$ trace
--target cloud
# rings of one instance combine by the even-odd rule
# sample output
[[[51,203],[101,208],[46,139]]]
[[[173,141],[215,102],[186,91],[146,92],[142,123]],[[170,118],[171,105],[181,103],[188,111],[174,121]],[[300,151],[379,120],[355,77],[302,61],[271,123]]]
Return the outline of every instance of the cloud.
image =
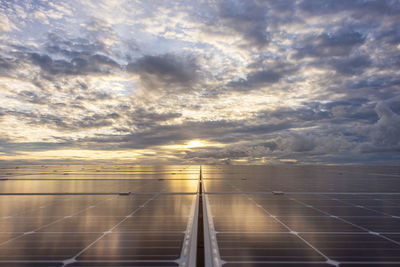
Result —
[[[246,79],[242,79],[237,82],[232,82],[231,85],[232,85],[240,90],[246,90],[246,88],[253,88],[262,85],[277,83],[282,77],[282,75],[272,70],[264,70],[255,72],[249,74]]]
[[[330,62],[330,65],[338,72],[343,75],[355,75],[360,74],[367,68],[372,65],[372,63],[368,56],[357,56],[357,57],[341,59],[342,60],[334,60]]]
[[[87,129],[95,128],[97,129],[113,125],[114,121],[119,119],[120,115],[115,112],[110,112],[103,114],[90,114],[86,114],[77,118],[71,117],[66,114],[58,114],[46,113],[38,111],[34,112],[28,112],[20,111],[6,110],[5,113],[16,117],[22,122],[24,122],[31,126],[37,126],[43,128],[52,128],[57,130],[60,132],[68,132],[81,131]]]
[[[247,91],[255,89],[260,89],[261,87],[270,85],[278,83],[283,79],[296,72],[297,68],[286,62],[275,61],[267,64],[260,64],[265,69],[250,72],[245,79],[240,79],[237,81],[233,81],[229,83],[228,82],[228,86],[235,90],[240,91]]]
[[[180,91],[185,91],[190,90],[192,85],[198,80],[198,68],[195,58],[188,56],[178,56],[171,54],[165,54],[163,55],[153,56],[147,55],[140,58],[136,61],[128,64],[126,68],[128,72],[139,74],[142,84],[149,90],[153,90]]]
[[[291,137],[288,142],[289,150],[293,152],[303,152],[312,151],[316,146],[315,138],[312,137],[312,136],[296,134],[295,133],[291,133]]]
[[[381,102],[376,105],[375,110],[379,117],[379,120],[371,128],[371,138],[374,145],[382,147],[389,147],[394,150],[396,149],[400,149],[400,115],[395,113],[386,102]]]
[[[224,163],[229,162],[232,160],[245,158],[250,159],[264,157],[270,155],[272,150],[276,147],[276,143],[272,142],[268,143],[255,145],[242,144],[244,145],[231,145],[224,148],[219,148],[203,149],[188,151],[185,152],[185,158],[190,159],[194,159],[204,161],[208,161],[211,159],[216,160],[220,163]]]
[[[246,162],[250,164],[293,160],[299,163],[382,162],[392,157],[398,160],[399,112],[400,58],[398,54],[399,40],[400,3],[389,0],[330,0],[238,1],[234,0],[166,2],[156,4],[148,1],[123,1],[118,4],[105,0],[92,1],[57,3],[33,2],[28,5],[21,2],[0,3],[0,41],[0,126],[1,146],[0,161],[28,150],[89,149],[109,151],[146,151],[151,152],[137,157],[134,162],[154,162],[155,155],[167,163],[229,163]],[[172,150],[171,146],[182,147],[191,140],[201,140],[212,145],[203,147]]]
[[[11,72],[15,70],[15,63],[13,59],[7,58],[1,58],[0,56],[0,76],[9,76]]]
[[[349,11],[353,12],[359,16],[359,17],[363,17],[371,15],[396,15],[400,9],[400,5],[397,1],[383,0],[376,0],[366,1],[358,0],[354,1],[338,0],[302,0],[299,5],[300,9],[306,11],[308,15],[313,14],[311,15],[319,16],[327,14],[334,14],[340,12],[345,12]]]
[[[144,128],[146,128],[152,126],[156,126],[161,123],[166,122],[167,122],[174,119],[179,118],[183,115],[182,114],[177,112],[170,112],[158,113],[153,110],[147,110],[143,108],[139,108],[129,113],[129,116],[133,118],[132,119],[131,123],[137,127]]]
[[[376,34],[376,39],[380,41],[382,41],[391,45],[396,45],[400,43],[400,24],[399,22],[395,22],[386,30],[384,30]]]
[[[269,37],[267,31],[267,20],[268,6],[259,1],[255,1],[251,0],[247,1],[239,1],[226,0],[218,2],[219,18],[224,26],[231,28],[242,36],[243,40],[248,41],[249,43],[257,48],[263,48],[269,41]]]
[[[308,36],[299,42],[297,52],[295,55],[296,58],[311,57],[319,58],[324,57],[342,56],[346,56],[350,54],[353,48],[357,47],[361,45],[365,42],[365,36],[358,32],[347,29],[342,29],[332,33],[325,33],[315,36]]]
[[[20,91],[16,97],[17,99],[28,102],[30,103],[43,105],[48,103],[48,99],[46,95],[39,96],[36,92],[24,90],[22,91]]]
[[[74,57],[69,60],[65,60],[57,59],[53,60],[49,55],[43,55],[36,53],[32,53],[30,56],[32,63],[39,66],[41,70],[45,72],[45,77],[52,77],[48,75],[82,75],[94,73],[110,74],[113,68],[118,68],[119,66],[116,62],[111,59],[101,55],[90,55],[86,56]]]
[[[75,145],[71,142],[64,141],[54,142],[14,142],[10,140],[4,139],[0,139],[0,147],[2,152],[5,152],[9,154],[17,154],[17,155],[22,151],[46,151],[54,149],[70,148]],[[21,162],[24,163],[24,161]]]

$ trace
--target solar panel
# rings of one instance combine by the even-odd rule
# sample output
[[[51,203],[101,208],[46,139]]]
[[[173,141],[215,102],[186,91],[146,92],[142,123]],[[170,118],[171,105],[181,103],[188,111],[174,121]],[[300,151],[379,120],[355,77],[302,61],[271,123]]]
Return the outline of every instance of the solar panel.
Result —
[[[250,166],[208,166],[203,168],[210,251],[210,265],[237,266],[333,266],[387,266],[400,265],[400,245],[399,240],[400,220],[397,214],[400,203],[400,174],[391,167],[387,173],[384,168],[362,167],[358,169],[354,167],[320,166]]]
[[[202,183],[199,183],[200,166],[15,166],[0,168],[0,241],[0,266],[196,266],[196,255],[206,255],[200,264],[208,266],[325,266],[400,266],[400,169],[395,167],[311,166],[202,166]],[[198,225],[204,225],[204,238],[200,241],[197,237]],[[203,187],[200,200],[199,184]]]
[[[133,167],[55,166],[32,167],[21,166],[7,171],[7,181],[2,181],[0,189],[0,266],[169,266],[188,265],[189,260],[196,251],[191,249],[195,240],[191,234],[197,231],[195,220],[197,199],[198,167],[178,166],[155,167],[137,166]],[[121,192],[132,192],[129,194],[121,194]]]

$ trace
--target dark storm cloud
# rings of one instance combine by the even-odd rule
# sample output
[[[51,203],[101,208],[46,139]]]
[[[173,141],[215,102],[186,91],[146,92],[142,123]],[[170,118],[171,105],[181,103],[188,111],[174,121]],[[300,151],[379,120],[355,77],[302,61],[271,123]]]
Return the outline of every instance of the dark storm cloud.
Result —
[[[367,56],[357,56],[359,57],[348,58],[337,60],[332,60],[332,61],[328,63],[338,72],[343,75],[354,75],[361,74],[364,70],[372,65],[372,63],[369,57]]]
[[[15,68],[15,62],[13,59],[9,58],[4,58],[0,57],[0,76],[6,76],[10,75],[10,71],[11,73]]]
[[[39,95],[35,92],[34,91],[22,90],[24,91],[20,91],[15,98],[20,100],[21,101],[25,101],[34,104],[41,104],[39,105],[49,104],[49,100],[48,95]]]
[[[51,91],[55,89],[60,92],[69,90],[71,94],[79,94],[78,97],[83,98],[88,101],[95,101],[111,97],[107,93],[89,89],[83,78],[82,80],[74,80],[75,78],[93,74],[101,76],[111,74],[122,70],[118,63],[106,55],[102,54],[90,46],[79,46],[76,42],[69,44],[69,53],[59,54],[61,53],[51,53],[45,50],[32,52],[32,47],[17,45],[19,46],[6,44],[4,49],[8,52],[7,57],[0,55],[0,76],[7,77],[19,80],[25,84],[29,83],[33,85],[25,89],[25,85],[16,87],[11,95],[5,96],[7,97],[33,104],[52,105],[54,95]],[[71,79],[66,80],[62,80],[67,77]],[[88,93],[82,94],[82,90]],[[72,85],[76,82],[76,86]]]
[[[240,87],[248,87],[259,86],[265,84],[277,83],[281,78],[282,76],[283,75],[272,70],[261,70],[263,71],[259,71],[251,73],[247,76],[246,80],[241,80],[232,84],[233,85]]]
[[[374,75],[376,76],[366,78],[353,80],[349,82],[347,86],[348,86],[349,89],[355,89],[359,90],[366,89],[376,89],[391,88],[396,87],[400,85],[400,78],[390,75]],[[396,90],[391,91],[395,94],[397,93]]]
[[[115,112],[111,112],[104,114],[89,114],[75,118],[68,116],[64,115],[60,115],[49,113],[33,112],[29,112],[10,110],[5,110],[5,114],[13,116],[17,118],[22,122],[26,122],[28,125],[35,126],[45,127],[55,129],[61,132],[65,132],[78,131],[86,129],[99,128],[105,127],[113,125],[114,121],[119,119],[120,115]]]
[[[206,160],[214,159],[217,160],[229,160],[245,158],[263,157],[268,154],[276,148],[277,144],[274,142],[267,142],[269,143],[257,144],[231,145],[223,148],[211,147],[213,148],[203,149],[191,150],[184,152],[186,153],[185,158],[189,159]]]
[[[140,58],[136,61],[128,64],[126,68],[128,72],[139,74],[142,82],[149,90],[160,88],[168,90],[170,86],[172,91],[178,88],[186,90],[191,89],[189,88],[198,78],[198,70],[199,68],[194,57],[185,56],[179,56],[171,54],[165,54],[156,56],[147,55]]]
[[[376,103],[370,101],[366,99],[358,98],[353,99],[349,99],[338,101],[334,101],[327,103],[318,105],[318,109],[322,110],[326,113],[329,118],[328,122],[332,124],[341,124],[358,122],[360,123],[371,124],[376,122],[378,118],[374,108]]]
[[[325,104],[308,104],[315,109],[323,109],[330,115],[325,119],[317,123],[313,119],[311,125],[318,127],[312,131],[289,131],[280,133],[277,151],[283,151],[277,155],[281,157],[284,153],[296,153],[303,160],[309,157],[310,160],[317,155],[324,157],[329,157],[328,161],[337,156],[348,151],[352,153],[376,153],[385,151],[385,153],[393,153],[400,149],[399,127],[400,115],[393,111],[390,102],[381,102],[375,105],[364,99],[347,99],[349,100],[338,101]],[[300,123],[297,125],[304,125],[304,123]]]
[[[317,145],[314,137],[306,135],[297,134],[295,133],[291,133],[291,137],[288,141],[288,146],[289,144],[290,151],[297,152],[306,152],[314,150]]]
[[[69,60],[55,59],[52,58],[48,55],[44,54],[32,53],[30,56],[32,63],[39,66],[47,75],[46,77],[53,77],[47,74],[54,75],[83,75],[92,73],[107,74],[111,73],[113,68],[119,68],[119,66],[116,62],[109,58],[105,56],[96,54],[94,55],[86,56],[74,57]]]
[[[350,54],[353,48],[357,47],[361,45],[365,42],[365,36],[358,32],[350,30],[345,28],[340,30],[333,33],[324,33],[320,35],[316,36],[306,36],[303,40],[299,40],[297,52],[295,56],[296,58],[311,57],[319,58],[324,57],[342,56],[346,56]]]
[[[387,103],[381,102],[376,105],[375,110],[379,117],[379,121],[371,127],[371,137],[373,144],[379,147],[384,147],[394,149],[400,149],[400,115],[395,113],[390,107]]]
[[[372,15],[392,15],[390,14],[398,15],[400,10],[400,4],[398,1],[386,0],[369,0],[371,1],[359,0],[348,1],[346,0],[303,0],[299,5],[300,9],[306,11],[310,15],[320,16],[326,14],[333,14],[338,12],[347,11],[351,11],[362,17]]]
[[[329,123],[336,124],[343,124],[347,122],[354,122],[358,121],[369,124],[375,123],[378,119],[377,115],[374,108],[375,104],[364,98],[351,98],[349,99],[334,101],[328,103],[322,104],[317,104],[318,108],[326,111],[331,119]]]
[[[375,34],[376,36],[375,35],[376,40],[381,41],[387,43],[391,45],[396,45],[400,43],[400,22],[395,22],[386,30],[384,30]]]
[[[49,33],[44,47],[47,52],[53,54],[57,54],[65,56],[69,58],[79,57],[84,56],[88,56],[92,54],[97,52],[106,53],[106,47],[102,42],[95,38],[81,37],[75,38],[71,38],[61,37],[60,34],[53,33]]]
[[[237,91],[249,91],[255,89],[260,89],[260,87],[275,84],[280,82],[284,78],[296,72],[298,68],[288,63],[276,61],[277,62],[266,64],[256,62],[250,65],[250,67],[262,67],[265,69],[250,72],[245,79],[241,79],[228,83],[228,87],[229,87]]]
[[[114,120],[119,119],[120,115],[114,112],[110,112],[112,113],[104,114],[95,114],[87,116],[85,116],[78,120],[74,121],[72,125],[78,129],[96,128],[100,128],[113,125]]]
[[[98,40],[96,36],[89,36],[73,38],[69,38],[65,36],[61,37],[60,34],[48,33],[40,50],[29,46],[17,45],[10,43],[5,46],[8,51],[8,58],[0,57],[0,75],[11,75],[10,71],[19,69],[24,66],[40,67],[42,78],[49,80],[57,80],[57,76],[61,76],[68,75],[73,76],[93,74],[107,75],[122,70],[121,66],[113,59],[104,43]],[[40,84],[40,79],[35,82]]]
[[[131,124],[142,128],[143,127],[148,127],[156,125],[160,123],[166,122],[176,118],[178,118],[182,116],[182,114],[177,112],[167,112],[159,113],[151,109],[148,109],[140,108],[128,113],[129,117],[133,117],[132,118]]]
[[[292,123],[288,121],[283,121],[285,122],[275,123],[267,123],[256,125],[248,125],[250,126],[244,125],[238,127],[234,133],[243,133],[247,135],[249,134],[251,135],[264,134],[276,132],[294,127]]]
[[[17,154],[22,151],[47,151],[50,149],[55,149],[70,148],[75,146],[77,144],[75,144],[71,141],[48,142],[13,142],[12,140],[8,139],[1,139],[0,137],[0,151],[9,154]]]
[[[283,108],[272,111],[263,111],[258,113],[258,121],[280,121],[275,125],[288,126],[281,128],[277,127],[274,132],[278,134],[292,128],[305,127],[321,127],[326,129],[327,133],[336,131],[348,134],[348,130],[353,130],[346,125],[357,123],[364,125],[372,125],[379,119],[374,109],[375,104],[363,101],[359,99],[341,101],[331,102],[326,104],[322,103],[303,103],[305,105],[296,109],[292,108]]]
[[[80,94],[75,97],[75,100],[79,102],[85,101],[90,102],[97,102],[97,101],[113,99],[114,96],[110,93],[99,91],[90,91],[86,94]],[[80,83],[79,83],[78,83],[84,91],[85,90],[89,88],[84,84]]]
[[[244,40],[249,42],[256,47],[261,48],[270,42],[267,30],[267,19],[268,7],[265,2],[252,0],[244,1],[223,0],[218,3],[219,17],[224,26],[231,28],[242,35]]]
[[[280,108],[272,111],[268,110],[269,111],[263,111],[259,112],[258,117],[260,119],[267,120],[276,119],[280,121],[295,123],[318,122],[325,119],[328,119],[331,115],[330,113],[318,106],[304,106],[296,109],[292,108]]]

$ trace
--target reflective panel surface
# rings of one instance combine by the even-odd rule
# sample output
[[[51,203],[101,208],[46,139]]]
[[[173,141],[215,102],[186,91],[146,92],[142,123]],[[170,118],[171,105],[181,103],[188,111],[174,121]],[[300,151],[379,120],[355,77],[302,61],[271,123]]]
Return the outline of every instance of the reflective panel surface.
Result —
[[[203,166],[200,173],[200,166],[2,166],[0,172],[0,266],[184,266],[188,264],[196,231],[199,176],[202,175],[202,186],[206,264],[213,266],[392,266],[400,265],[400,167],[314,166]]]
[[[175,266],[187,262],[189,240],[195,213],[196,193],[198,188],[199,166],[47,166],[15,166],[1,169],[0,194],[0,266]]]
[[[312,166],[204,166],[202,170],[206,202],[211,264],[227,266],[394,266],[400,266],[400,218],[399,214],[400,200],[400,167]]]

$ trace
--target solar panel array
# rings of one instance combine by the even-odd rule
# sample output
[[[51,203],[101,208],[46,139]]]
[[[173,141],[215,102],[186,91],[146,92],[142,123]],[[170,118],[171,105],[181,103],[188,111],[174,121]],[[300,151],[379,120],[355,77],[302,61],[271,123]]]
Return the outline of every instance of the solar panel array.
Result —
[[[0,266],[175,266],[182,265],[188,262],[193,239],[191,235],[194,229],[199,167],[177,166],[154,167],[138,166],[131,167],[99,166],[34,166],[28,167],[2,168],[3,179],[0,183]]]
[[[206,266],[212,266],[389,266],[400,266],[400,167],[337,166],[202,166],[202,190],[203,216],[198,216],[200,166],[55,166],[0,166],[0,266],[196,266],[195,256],[198,249],[204,249]],[[204,246],[197,244],[197,225],[199,217],[204,223]]]
[[[365,167],[294,166],[273,166],[269,167],[255,166],[248,167],[240,166],[209,166],[203,169],[204,189],[206,193],[207,213],[210,239],[209,243],[214,252],[209,253],[213,265],[234,266],[374,266],[400,266],[400,175],[399,168]]]

